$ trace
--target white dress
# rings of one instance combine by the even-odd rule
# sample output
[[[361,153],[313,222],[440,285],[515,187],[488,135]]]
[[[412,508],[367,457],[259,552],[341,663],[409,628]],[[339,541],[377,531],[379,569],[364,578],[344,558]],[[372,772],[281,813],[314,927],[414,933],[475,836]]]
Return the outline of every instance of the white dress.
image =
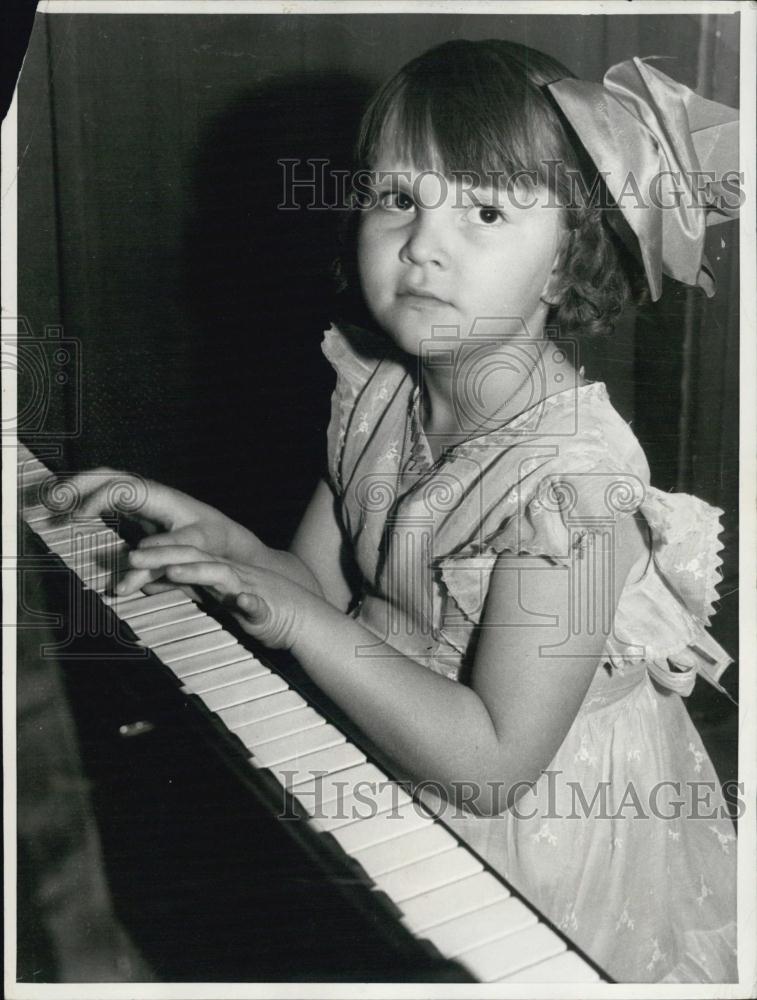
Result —
[[[683,702],[699,673],[715,685],[731,658],[706,632],[720,576],[719,510],[690,495],[663,493],[650,485],[647,461],[629,426],[615,410],[601,381],[553,395],[505,424],[447,450],[434,462],[418,416],[419,392],[407,362],[381,338],[360,329],[330,327],[322,348],[338,374],[328,434],[329,473],[365,589],[354,616],[373,633],[430,669],[464,683],[492,568],[500,552],[542,555],[569,569],[578,554],[594,557],[593,541],[618,517],[640,512],[648,524],[652,554],[631,571],[609,626],[604,654],[577,716],[561,748],[535,786],[518,800],[517,811],[483,818],[449,809],[443,819],[618,982],[736,982],[736,838],[716,774]]]

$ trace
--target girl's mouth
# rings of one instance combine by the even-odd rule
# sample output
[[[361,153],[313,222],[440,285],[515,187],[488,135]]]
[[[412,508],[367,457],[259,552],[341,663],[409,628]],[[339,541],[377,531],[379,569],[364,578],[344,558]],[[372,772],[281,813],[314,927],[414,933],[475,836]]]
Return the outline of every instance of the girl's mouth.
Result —
[[[429,292],[418,290],[411,290],[407,289],[399,293],[399,298],[403,300],[406,304],[420,308],[433,308],[441,306],[449,306],[449,302],[438,297]]]

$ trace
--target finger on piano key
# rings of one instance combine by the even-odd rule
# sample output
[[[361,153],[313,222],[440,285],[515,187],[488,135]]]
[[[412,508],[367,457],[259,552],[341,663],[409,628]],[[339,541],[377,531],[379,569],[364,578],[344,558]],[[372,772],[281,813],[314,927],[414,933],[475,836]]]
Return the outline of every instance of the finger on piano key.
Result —
[[[251,750],[266,743],[326,724],[326,719],[309,706],[243,726],[236,730],[236,734],[246,748]]]
[[[394,870],[454,848],[458,842],[440,823],[432,823],[431,827],[422,828],[354,853],[352,856],[372,879]],[[344,804],[347,811],[352,807],[350,800]]]
[[[494,940],[501,938],[536,924],[537,920],[536,914],[515,897],[509,897],[465,915],[451,919],[426,931],[423,936],[429,940],[447,957],[454,958],[465,952]]]
[[[294,761],[290,761],[273,767],[268,770],[278,781],[288,789],[292,789],[311,780],[317,773],[322,772],[329,774],[345,770],[355,764],[365,762],[366,757],[357,747],[349,743],[343,744],[313,753]]]
[[[195,675],[186,679],[183,686],[190,693],[200,695],[239,683],[245,680],[269,674],[272,672],[250,654],[247,658],[238,661],[221,667]]]
[[[472,949],[457,957],[458,961],[465,967],[481,982],[493,982],[566,951],[566,943],[543,923],[537,923],[523,930]]]
[[[81,582],[86,588],[95,592],[101,597],[103,593],[112,591],[117,582],[120,572],[118,568],[110,566],[101,567],[93,566],[84,574],[78,574]]]
[[[402,904],[402,922],[413,933],[417,935],[429,928],[445,921],[465,914],[499,900],[508,898],[510,894],[504,884],[487,871],[482,871],[469,877],[453,883],[413,897]]]
[[[328,802],[318,816],[311,819],[311,825],[320,832],[328,832],[359,819],[385,812],[390,809],[406,805],[412,798],[402,789],[398,782],[385,779],[378,782],[360,781],[346,789],[344,801],[335,800],[333,804]]]
[[[140,592],[130,595],[123,596],[115,595],[101,598],[120,618],[127,620],[157,611],[192,603],[191,599],[179,588],[153,595],[146,595]]]
[[[203,614],[199,616],[174,624],[146,630],[142,628],[140,617],[129,622],[131,628],[139,638],[139,643],[153,649],[158,649],[163,646],[183,640],[187,640],[221,630],[221,626],[219,622],[207,615]]]
[[[312,817],[317,820],[331,803],[338,803],[351,796],[353,788],[362,782],[377,784],[389,780],[375,765],[361,762],[356,766],[333,775],[315,776],[309,780],[298,785],[294,792],[294,796],[308,813]]]
[[[229,729],[233,731],[243,726],[273,717],[306,706],[305,700],[293,690],[286,690],[267,697],[239,704],[227,709],[215,710],[218,715]]]
[[[270,768],[276,765],[298,760],[316,751],[338,746],[346,742],[346,736],[329,724],[298,733],[257,747],[253,753],[251,763],[262,768]]]
[[[184,681],[199,674],[249,658],[251,654],[237,641],[225,646],[198,653],[171,664],[171,670],[180,680]]]
[[[522,983],[552,983],[573,982],[577,983],[600,982],[600,977],[597,972],[575,952],[567,951],[546,960],[527,967],[518,972],[500,978],[497,982]]]
[[[375,879],[376,886],[384,891],[398,905],[414,896],[425,893],[483,870],[483,864],[464,848],[456,847],[455,849],[395,870]]]
[[[181,640],[161,648],[160,658],[163,663],[171,667],[175,663],[188,657],[197,655],[228,646],[239,645],[231,634],[222,631],[212,632],[186,640]]]
[[[356,821],[331,831],[331,835],[340,845],[346,853],[353,855],[357,852],[424,827],[430,827],[433,821],[418,803],[410,802],[397,809]]]
[[[217,712],[287,690],[289,686],[280,676],[269,671],[267,675],[256,677],[228,687],[206,693],[198,696],[212,712]]]

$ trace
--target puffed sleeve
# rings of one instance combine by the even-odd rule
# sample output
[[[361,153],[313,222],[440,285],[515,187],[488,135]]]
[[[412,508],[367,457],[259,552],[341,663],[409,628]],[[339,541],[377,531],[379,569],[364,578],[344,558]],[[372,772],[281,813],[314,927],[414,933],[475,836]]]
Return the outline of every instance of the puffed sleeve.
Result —
[[[327,453],[328,471],[332,485],[337,492],[342,491],[342,462],[345,440],[356,405],[377,367],[381,356],[380,340],[367,332],[348,327],[340,328],[333,324],[323,333],[322,352],[335,370],[337,378],[331,401],[331,413],[327,433]]]
[[[635,474],[614,468],[606,460],[598,465],[594,456],[586,453],[570,462],[570,472],[553,468],[550,462],[538,464],[497,503],[497,521],[482,532],[474,544],[435,561],[443,586],[469,621],[479,623],[491,572],[498,557],[502,554],[544,557],[552,564],[569,567],[593,544],[605,549],[612,544],[616,525],[639,509],[644,495],[644,481]]]
[[[733,658],[707,633],[721,576],[720,510],[691,495],[661,492],[638,475],[614,468],[605,460],[601,466],[538,474],[536,484],[528,480],[504,499],[502,506],[512,508],[497,529],[485,536],[480,543],[436,560],[442,585],[466,618],[477,625],[483,611],[491,571],[501,553],[544,557],[554,564],[569,568],[592,546],[595,552],[606,552],[613,545],[619,523],[634,513],[645,519],[652,550],[631,572],[619,598],[603,658],[621,672],[628,662],[642,660],[656,681],[684,696],[691,693],[698,673],[722,692],[718,680]]]

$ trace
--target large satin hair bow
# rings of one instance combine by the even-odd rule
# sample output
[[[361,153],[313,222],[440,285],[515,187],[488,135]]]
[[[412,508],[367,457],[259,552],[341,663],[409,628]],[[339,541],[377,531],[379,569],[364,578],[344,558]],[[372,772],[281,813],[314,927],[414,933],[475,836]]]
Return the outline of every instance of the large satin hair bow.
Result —
[[[735,173],[738,168],[738,110],[704,99],[637,57],[610,67],[602,85],[568,77],[547,87],[593,161],[622,215],[610,211],[608,219],[624,239],[623,218],[636,238],[653,300],[660,298],[663,273],[683,283],[702,287],[708,296],[714,295],[715,283],[704,253],[705,228],[738,214],[739,194]],[[701,172],[714,172],[715,180],[706,185]],[[730,173],[725,186],[720,182]]]

